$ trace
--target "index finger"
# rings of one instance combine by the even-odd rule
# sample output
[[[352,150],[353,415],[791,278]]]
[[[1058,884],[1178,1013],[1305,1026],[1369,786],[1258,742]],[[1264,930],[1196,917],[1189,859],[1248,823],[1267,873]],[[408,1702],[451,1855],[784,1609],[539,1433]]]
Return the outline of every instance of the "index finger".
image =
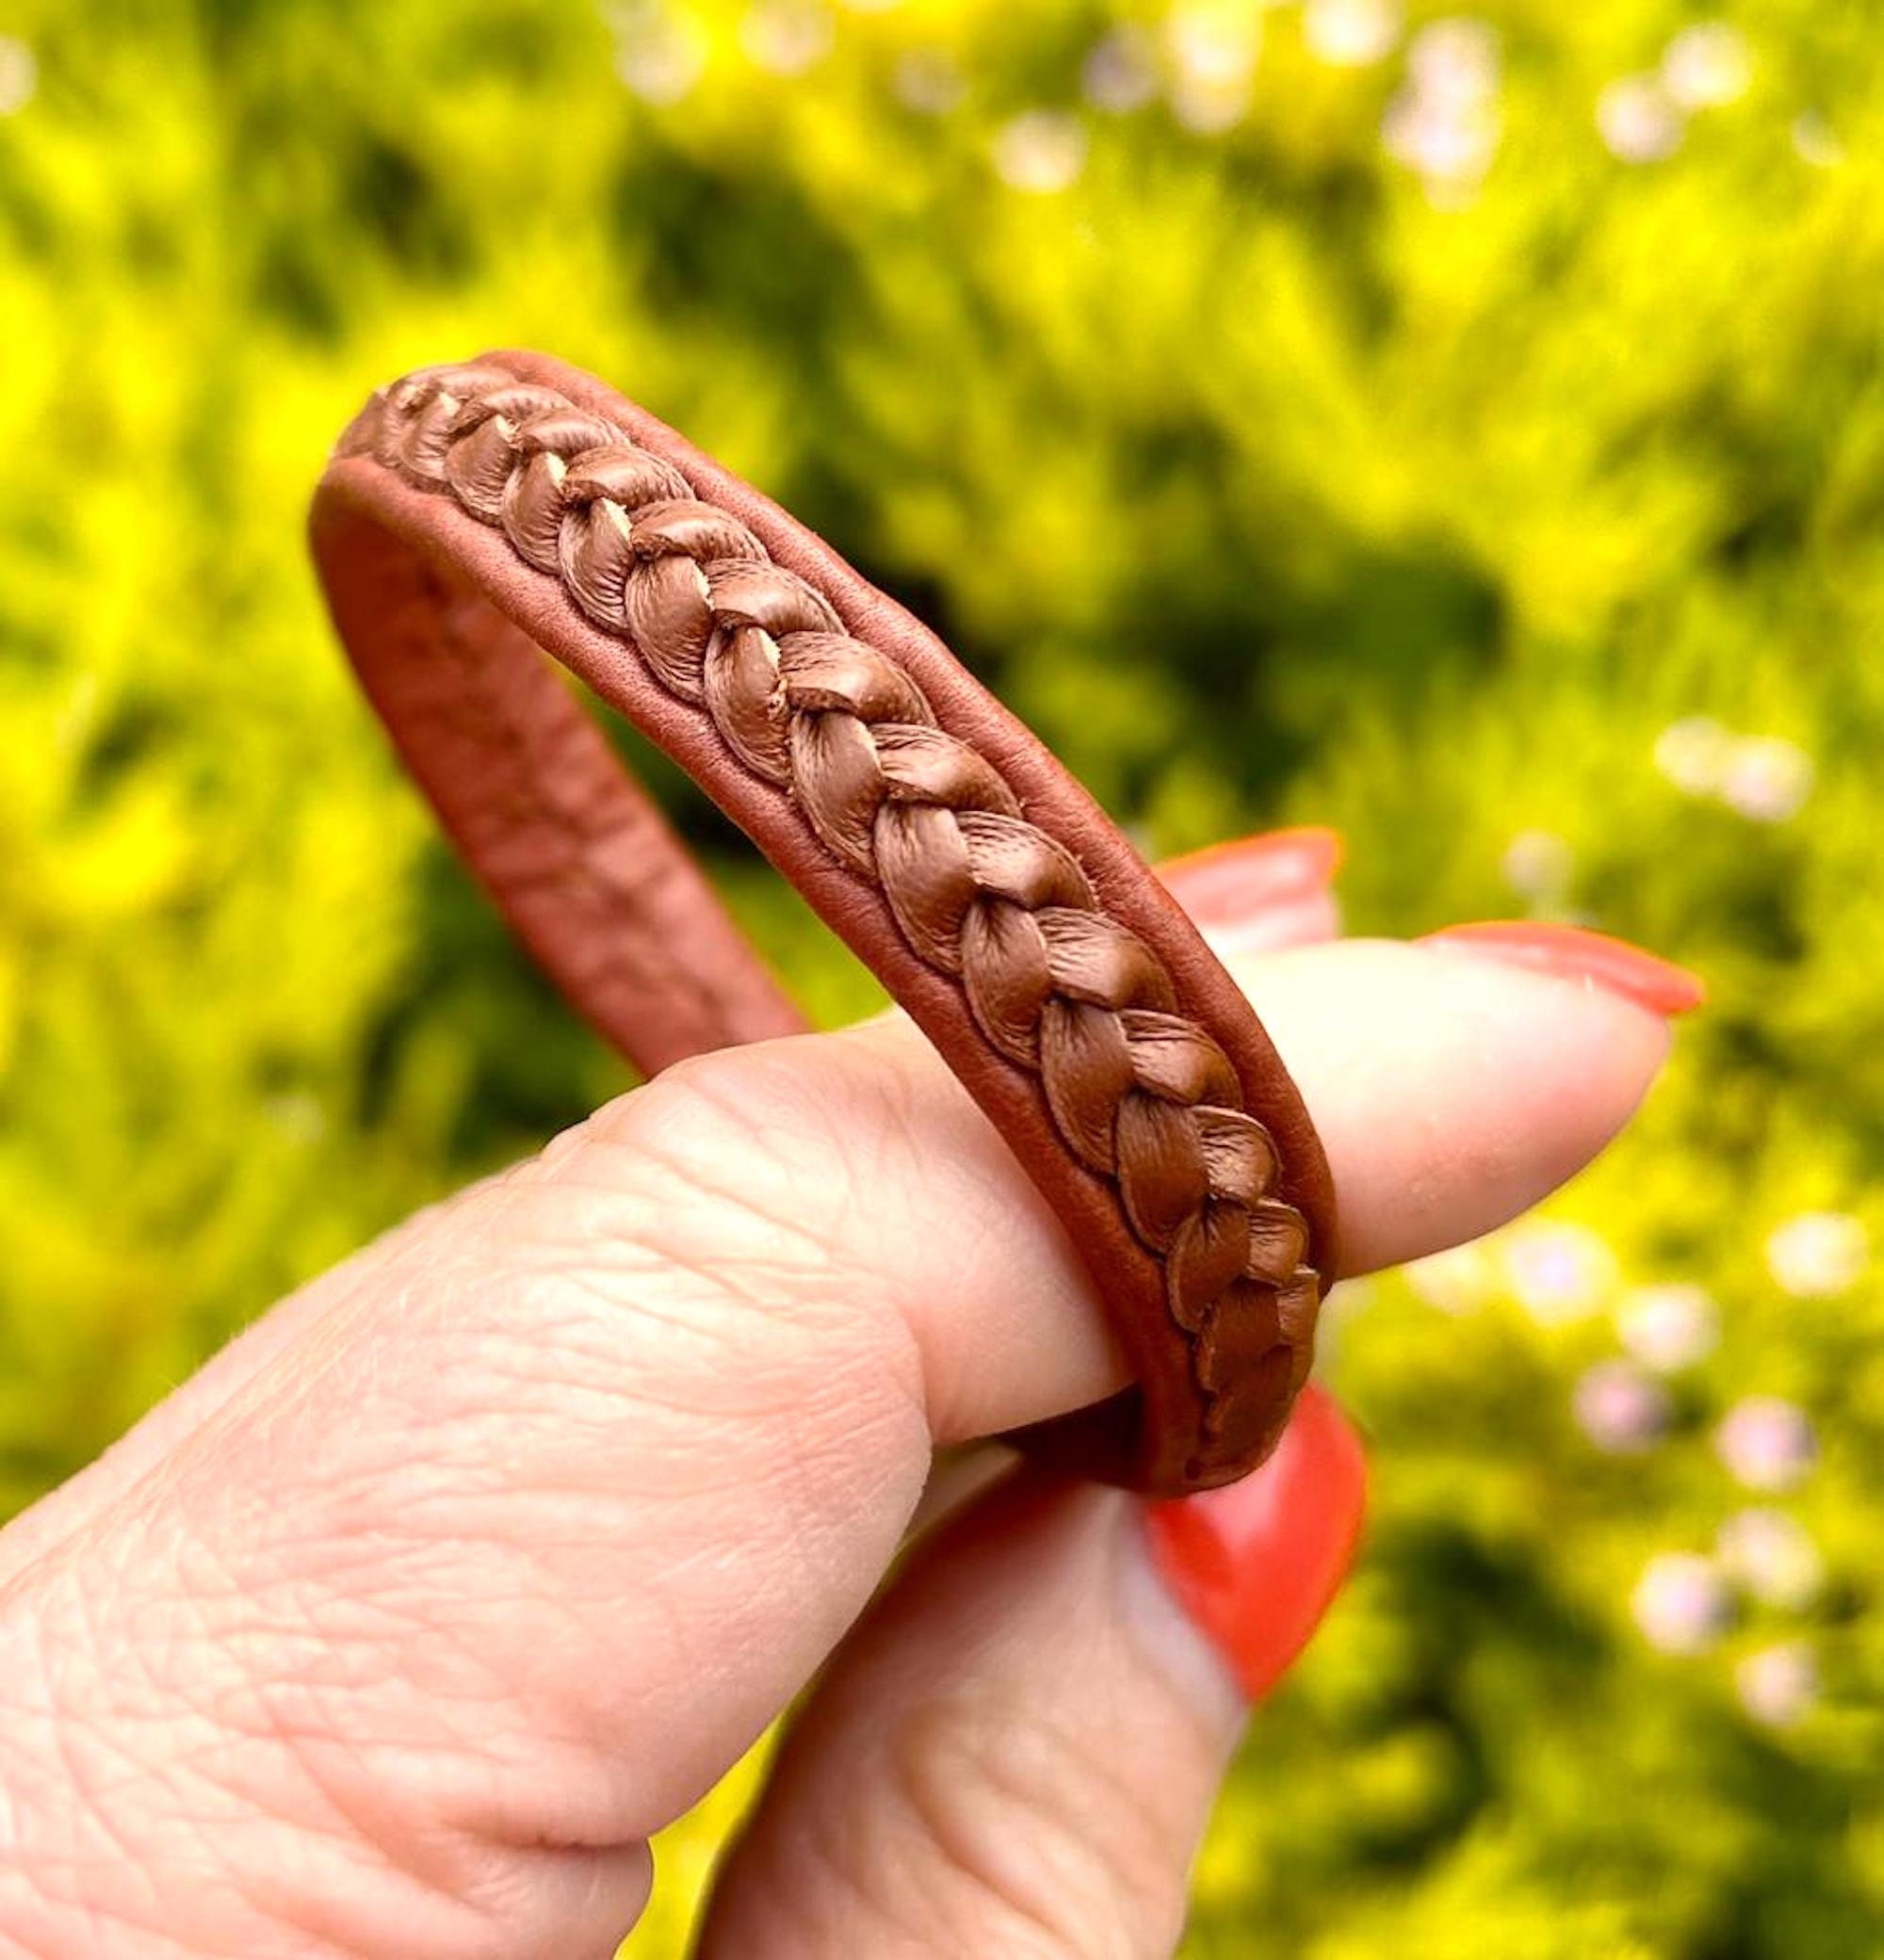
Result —
[[[1074,1249],[968,1099],[909,1028],[894,1021],[711,1057],[623,1100],[517,1174],[467,1198],[446,1224],[362,1261],[317,1320],[91,1529],[124,1580],[113,1611],[171,1617],[188,1573],[210,1570],[252,1633],[258,1620],[366,1628],[371,1656],[310,1705],[305,1683],[271,1675],[268,1640],[229,1646],[206,1611],[203,1664],[300,1730],[316,1718],[333,1735],[336,1774],[371,1774],[374,1804],[483,1843],[627,1842],[655,1831],[706,1789],[809,1677],[875,1587],[921,1488],[933,1442],[994,1433],[1071,1408],[1118,1385],[1119,1367]],[[1337,1174],[1351,1270],[1415,1255],[1489,1228],[1568,1174],[1617,1128],[1648,1082],[1667,1042],[1661,1019],[1613,996],[1454,952],[1358,943],[1266,957],[1246,977],[1311,1106]],[[139,1554],[155,1531],[191,1552],[159,1567]],[[360,1745],[393,1734],[403,1745],[390,1762]]]

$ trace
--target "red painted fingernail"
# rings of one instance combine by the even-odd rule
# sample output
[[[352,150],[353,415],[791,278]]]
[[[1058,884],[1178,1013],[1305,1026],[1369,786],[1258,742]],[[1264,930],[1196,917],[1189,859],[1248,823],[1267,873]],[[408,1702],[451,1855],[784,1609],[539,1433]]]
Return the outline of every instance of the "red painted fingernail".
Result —
[[[1349,1570],[1359,1539],[1365,1508],[1365,1464],[1359,1440],[1331,1398],[1311,1385],[1303,1392],[1279,1445],[1265,1466],[1238,1483],[1192,1498],[1146,1505],[1146,1523],[1154,1564],[1191,1620],[1215,1646],[1251,1703],[1267,1693],[1306,1645]]]
[[[1455,926],[1427,936],[1424,943],[1465,951],[1559,977],[1595,984],[1665,1016],[1680,1015],[1700,1006],[1707,995],[1700,977],[1619,939],[1569,925],[1537,921],[1496,921]]]
[[[1339,833],[1320,827],[1301,827],[1260,834],[1167,860],[1157,868],[1163,883],[1201,929],[1235,926],[1286,901],[1321,891],[1329,884],[1344,852]]]

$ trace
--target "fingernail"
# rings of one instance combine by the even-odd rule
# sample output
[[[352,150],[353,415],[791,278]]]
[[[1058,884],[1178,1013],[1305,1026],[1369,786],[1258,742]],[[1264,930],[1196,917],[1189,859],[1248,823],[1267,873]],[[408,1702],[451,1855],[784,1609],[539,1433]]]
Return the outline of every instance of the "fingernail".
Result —
[[[1301,827],[1259,834],[1165,861],[1158,868],[1161,879],[1200,929],[1237,927],[1269,909],[1325,890],[1340,862],[1344,850],[1340,834],[1325,828]]]
[[[1624,941],[1578,927],[1540,921],[1493,921],[1455,926],[1427,936],[1423,943],[1511,964],[1561,978],[1592,983],[1664,1016],[1681,1015],[1701,1005],[1707,994],[1701,978]]]
[[[1365,1464],[1359,1440],[1331,1398],[1311,1385],[1301,1396],[1282,1439],[1267,1464],[1240,1482],[1193,1498],[1146,1504],[1145,1528],[1152,1564],[1191,1625],[1215,1651],[1248,1703],[1261,1699],[1305,1647],[1348,1572],[1359,1539],[1365,1506]]]

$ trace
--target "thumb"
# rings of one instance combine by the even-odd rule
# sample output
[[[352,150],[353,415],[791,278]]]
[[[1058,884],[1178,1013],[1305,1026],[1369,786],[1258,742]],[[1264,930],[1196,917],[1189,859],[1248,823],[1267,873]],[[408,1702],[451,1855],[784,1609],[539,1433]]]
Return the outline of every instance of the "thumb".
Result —
[[[722,1871],[705,1926],[700,1960],[763,1952],[775,1960],[836,1953],[898,1956],[1027,1953],[1064,1956],[1164,1956],[1182,1931],[1189,1868],[1244,1713],[1305,1644],[1344,1574],[1358,1532],[1364,1486],[1359,1444],[1331,1401],[1310,1388],[1270,1464],[1240,1484],[1175,1505],[1145,1506],[1121,1494],[1021,1473],[984,1496],[926,1543],[839,1652],[788,1732],[757,1808]]]

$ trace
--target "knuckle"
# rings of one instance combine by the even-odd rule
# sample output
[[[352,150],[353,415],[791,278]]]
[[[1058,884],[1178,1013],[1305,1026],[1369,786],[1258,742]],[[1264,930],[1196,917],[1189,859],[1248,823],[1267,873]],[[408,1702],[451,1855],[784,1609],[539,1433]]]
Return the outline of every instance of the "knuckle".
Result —
[[[846,1888],[879,1917],[921,1934],[925,1950],[1026,1954],[1032,1960],[1125,1960],[1171,1950],[1182,1926],[1182,1861],[1170,1855],[1171,1822],[1076,1724],[1015,1708],[1010,1698],[956,1696],[922,1707],[884,1738],[888,1799],[867,1832],[833,1837],[822,1849]],[[922,1847],[916,1857],[885,1839],[891,1834]]]
[[[921,1403],[922,1367],[908,1314],[898,1309],[895,1265],[875,1234],[879,1179],[899,1174],[885,1163],[873,1107],[848,1093],[842,1050],[827,1045],[811,1071],[802,1039],[690,1058],[598,1112],[585,1127],[588,1147],[610,1161],[604,1178],[625,1197],[608,1231],[616,1257],[655,1261],[707,1331],[739,1344],[741,1378],[762,1390],[769,1368],[785,1369],[785,1401],[799,1407],[808,1390],[851,1397],[858,1387],[888,1385],[901,1404]],[[586,1179],[588,1150],[564,1154],[550,1174],[569,1181]]]
[[[768,1248],[783,1271],[822,1268],[844,1248],[832,1240],[825,1206],[805,1203],[812,1181],[847,1176],[846,1152],[827,1135],[815,1108],[780,1109],[765,1091],[767,1076],[758,1057],[709,1055],[686,1061],[598,1112],[584,1128],[589,1145],[612,1162],[623,1188],[640,1200],[633,1222],[637,1239],[658,1232],[667,1241],[700,1239],[712,1248],[726,1244],[732,1227],[747,1226],[753,1242]],[[560,1169],[565,1177],[582,1174],[575,1158],[564,1158]]]

